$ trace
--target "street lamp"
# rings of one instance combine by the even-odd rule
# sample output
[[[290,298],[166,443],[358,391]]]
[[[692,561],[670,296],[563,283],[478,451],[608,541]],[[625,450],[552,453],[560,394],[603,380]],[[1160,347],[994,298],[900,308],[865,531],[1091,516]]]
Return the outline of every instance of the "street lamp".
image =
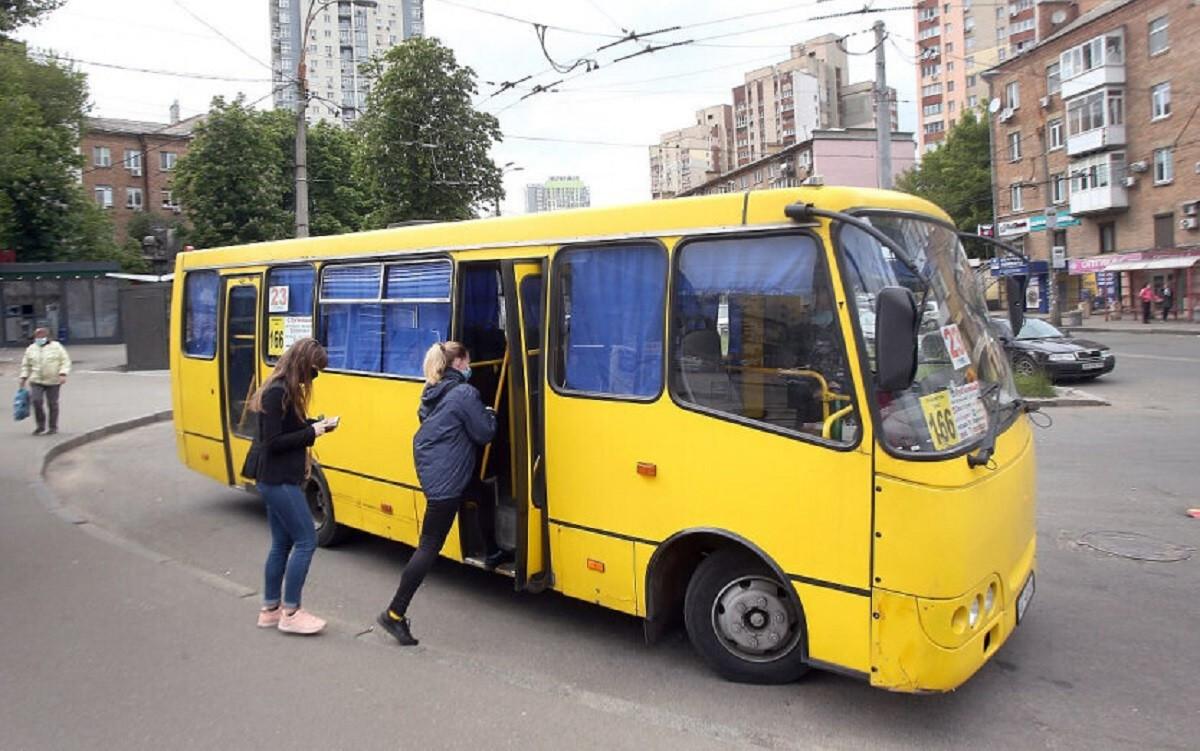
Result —
[[[306,115],[308,95],[307,76],[307,60],[308,38],[311,24],[317,13],[340,1],[338,0],[310,0],[305,18],[301,27],[300,42],[300,49],[296,79],[298,91],[295,151],[295,230],[297,238],[309,237],[309,211],[307,165],[307,128]],[[378,6],[377,0],[339,0],[355,7],[373,8]]]
[[[524,171],[524,167],[516,165],[515,162],[510,161],[501,166],[501,193],[503,189],[502,183],[504,175],[510,172]],[[501,215],[500,202],[501,195],[498,193],[494,200],[495,214],[497,217]]]

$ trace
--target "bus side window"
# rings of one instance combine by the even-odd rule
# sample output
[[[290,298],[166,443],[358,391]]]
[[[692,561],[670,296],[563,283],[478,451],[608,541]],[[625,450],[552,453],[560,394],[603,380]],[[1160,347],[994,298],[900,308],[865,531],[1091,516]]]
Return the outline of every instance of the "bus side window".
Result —
[[[672,319],[671,390],[677,401],[803,434],[821,436],[827,417],[850,404],[851,383],[829,279],[818,244],[808,235],[701,239],[683,244],[678,251]],[[852,441],[854,433],[845,423],[833,434],[833,440]]]
[[[557,358],[552,382],[558,387],[570,391],[638,399],[655,399],[662,390],[663,333],[667,269],[666,251],[657,244],[639,244],[562,250],[556,264],[556,287],[558,296]]]
[[[184,333],[183,337],[184,353],[188,356],[200,358],[211,358],[215,356],[216,350],[217,316],[217,304],[220,281],[216,271],[195,271],[187,273],[184,286]]]

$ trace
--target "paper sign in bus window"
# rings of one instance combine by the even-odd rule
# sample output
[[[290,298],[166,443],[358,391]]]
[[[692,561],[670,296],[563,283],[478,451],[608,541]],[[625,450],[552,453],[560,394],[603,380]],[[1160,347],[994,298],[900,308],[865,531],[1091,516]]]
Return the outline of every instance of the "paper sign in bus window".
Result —
[[[965,367],[970,364],[970,358],[957,324],[952,323],[940,328],[940,332],[953,366],[957,370]]]
[[[268,292],[268,313],[286,313],[289,308],[289,304],[290,288],[286,285],[270,286]]]

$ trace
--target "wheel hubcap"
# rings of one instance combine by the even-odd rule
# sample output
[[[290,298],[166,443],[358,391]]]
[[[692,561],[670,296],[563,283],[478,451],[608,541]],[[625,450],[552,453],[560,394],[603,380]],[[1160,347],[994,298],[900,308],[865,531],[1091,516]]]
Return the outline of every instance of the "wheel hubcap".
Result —
[[[768,578],[757,576],[746,576],[732,581],[719,592],[713,603],[713,628],[724,647],[739,658],[755,662],[769,662],[780,658],[789,653],[799,641],[800,633],[794,607],[778,583]]]
[[[1033,375],[1035,369],[1032,363],[1024,359],[1016,361],[1015,368],[1016,372],[1021,375],[1028,376]]]

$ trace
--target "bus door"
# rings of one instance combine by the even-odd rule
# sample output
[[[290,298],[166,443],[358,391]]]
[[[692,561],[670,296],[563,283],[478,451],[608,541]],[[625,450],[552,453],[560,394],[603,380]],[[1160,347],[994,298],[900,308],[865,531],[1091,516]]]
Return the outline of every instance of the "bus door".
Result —
[[[544,288],[544,261],[534,261],[505,261],[502,266],[503,287],[506,315],[506,334],[509,345],[509,389],[514,441],[511,454],[513,466],[513,487],[517,502],[516,587],[541,592],[549,583],[549,561],[546,507],[543,402],[544,377],[542,347],[545,297]]]
[[[246,403],[259,385],[258,370],[257,322],[259,285],[259,276],[236,276],[225,278],[224,316],[221,325],[221,356],[222,418],[229,475],[233,483],[242,482],[240,471],[251,442],[257,431],[257,419],[246,410]]]

